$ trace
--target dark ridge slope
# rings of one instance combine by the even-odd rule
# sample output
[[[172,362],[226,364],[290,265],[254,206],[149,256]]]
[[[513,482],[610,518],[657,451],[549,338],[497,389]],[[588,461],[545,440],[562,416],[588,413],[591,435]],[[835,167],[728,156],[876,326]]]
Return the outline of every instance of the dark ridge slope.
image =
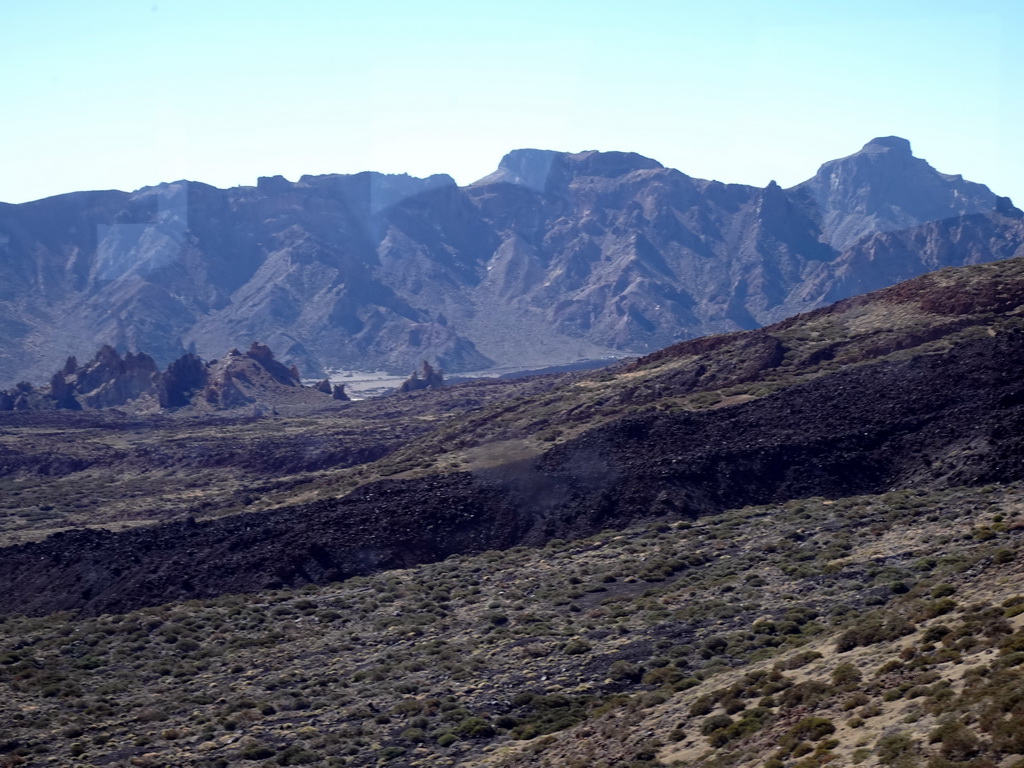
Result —
[[[1024,479],[1024,333],[1012,331],[961,342],[946,353],[847,369],[746,404],[714,411],[630,417],[590,431],[538,459],[476,474],[463,473],[367,485],[343,499],[201,523],[177,523],[119,533],[87,531],[60,534],[42,542],[0,550],[0,611],[39,614],[68,608],[94,614],[187,598],[343,579],[348,576],[438,559],[449,554],[540,543],[552,537],[573,537],[657,516],[693,516],[732,507],[803,497],[876,493],[894,487],[932,488]]]

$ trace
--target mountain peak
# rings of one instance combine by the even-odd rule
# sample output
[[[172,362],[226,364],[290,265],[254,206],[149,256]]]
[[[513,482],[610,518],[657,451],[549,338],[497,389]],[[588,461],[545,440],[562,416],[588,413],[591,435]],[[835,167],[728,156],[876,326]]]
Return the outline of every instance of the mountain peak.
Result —
[[[474,186],[498,183],[509,183],[524,186],[544,193],[555,171],[562,181],[574,176],[592,176],[615,178],[637,170],[660,169],[664,167],[660,162],[633,152],[587,150],[576,153],[570,153],[538,149],[524,148],[510,151],[504,156],[495,172],[475,182]]]
[[[900,155],[912,156],[911,143],[907,140],[897,136],[889,136],[885,137],[876,137],[863,146],[861,152],[870,154],[884,152],[893,152]]]
[[[505,154],[494,172],[474,182],[472,186],[481,186],[498,183],[506,183],[520,185],[543,193],[553,165],[564,153],[555,151],[532,148],[521,148],[512,150]]]
[[[938,172],[926,160],[913,156],[909,140],[896,136],[872,138],[859,152],[823,164],[815,176],[795,188],[797,195],[811,201],[817,210],[824,239],[835,249],[846,250],[862,237],[881,232],[894,232],[926,223],[969,214],[991,212],[997,209],[998,199],[986,186]]]

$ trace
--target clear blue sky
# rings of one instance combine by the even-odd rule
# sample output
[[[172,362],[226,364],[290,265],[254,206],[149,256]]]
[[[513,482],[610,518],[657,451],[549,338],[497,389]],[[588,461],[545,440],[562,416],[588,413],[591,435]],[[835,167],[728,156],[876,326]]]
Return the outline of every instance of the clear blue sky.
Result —
[[[831,0],[565,2],[428,0],[247,2],[201,0],[0,0],[0,201],[19,202],[74,190],[137,187],[184,178],[225,186],[255,183],[256,176],[359,172],[449,173],[463,185],[489,173],[510,148],[630,150],[699,177],[762,185],[773,179],[787,187],[813,174],[821,162],[856,151],[873,136],[897,134],[911,140],[915,153],[945,173],[960,173],[1024,204],[1024,45],[1024,3],[1017,0],[847,2]]]

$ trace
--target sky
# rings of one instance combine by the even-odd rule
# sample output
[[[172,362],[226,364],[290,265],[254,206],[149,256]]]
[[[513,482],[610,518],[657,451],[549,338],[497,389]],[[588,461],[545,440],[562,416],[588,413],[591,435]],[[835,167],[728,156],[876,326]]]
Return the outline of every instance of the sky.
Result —
[[[787,187],[810,177],[823,162],[853,153],[875,136],[899,135],[910,140],[915,154],[945,173],[959,173],[1024,206],[1024,45],[1024,3],[1017,0],[861,0],[732,0],[727,3],[649,0],[622,2],[443,0],[293,0],[286,2],[218,0],[0,0],[0,202],[16,203],[84,189],[133,189],[186,178],[222,187],[254,184],[258,176],[376,171],[424,176],[445,172],[464,185],[493,172],[504,153],[522,146],[576,152],[590,149],[638,152],[696,177],[764,186],[772,179]]]

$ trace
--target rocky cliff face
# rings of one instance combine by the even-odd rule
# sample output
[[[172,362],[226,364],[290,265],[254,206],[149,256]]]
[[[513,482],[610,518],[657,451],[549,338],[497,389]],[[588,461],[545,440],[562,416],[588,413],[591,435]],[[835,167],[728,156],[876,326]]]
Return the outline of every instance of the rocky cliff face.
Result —
[[[912,153],[905,139],[875,138],[856,154],[825,164],[814,178],[787,191],[773,183],[764,189],[699,180],[634,153],[517,150],[504,157],[496,173],[460,189],[447,175],[421,179],[372,173],[261,179],[257,186],[222,190],[193,182],[176,182],[136,191],[75,193],[17,206],[0,204],[0,327],[7,342],[0,351],[0,383],[44,379],[68,356],[103,344],[146,351],[163,367],[190,349],[207,358],[260,337],[306,376],[331,368],[409,370],[427,358],[451,373],[495,365],[537,367],[649,350],[705,333],[749,328],[942,266],[1006,258],[1022,251],[1022,213],[982,185],[937,172]]]

